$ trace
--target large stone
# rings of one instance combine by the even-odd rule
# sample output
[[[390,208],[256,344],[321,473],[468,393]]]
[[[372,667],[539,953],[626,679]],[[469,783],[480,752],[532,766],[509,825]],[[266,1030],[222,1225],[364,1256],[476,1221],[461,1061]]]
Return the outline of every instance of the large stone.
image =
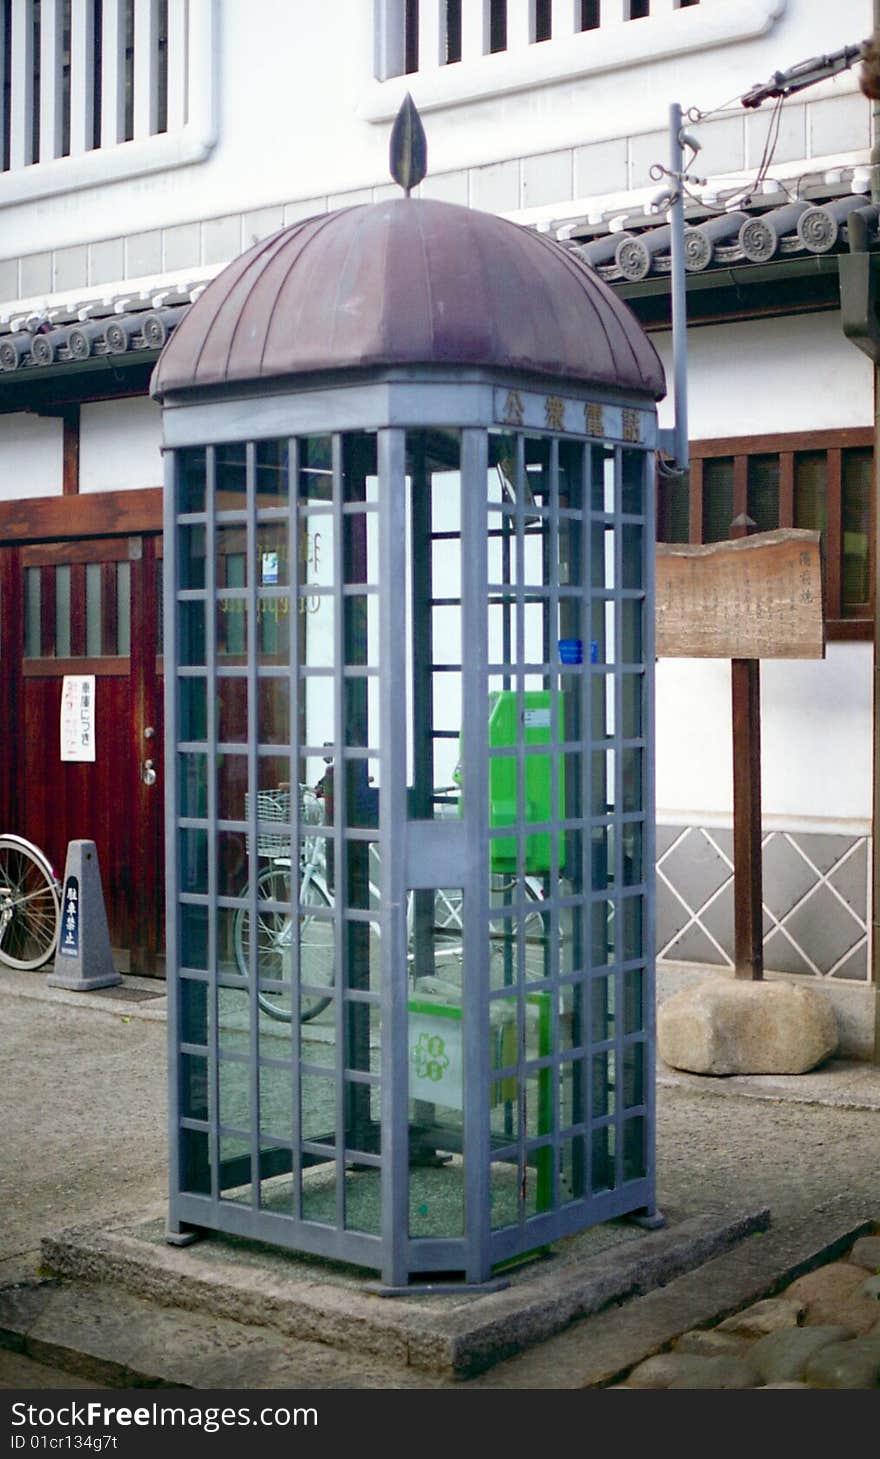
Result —
[[[716,977],[680,991],[660,1005],[657,1015],[657,1045],[661,1058],[672,1067],[702,1074],[798,1074],[814,1068],[835,1052],[838,1041],[837,1019],[831,1004],[812,989],[781,981],[744,981]]]
[[[748,1362],[755,1369],[766,1384],[787,1381],[802,1381],[809,1362],[824,1348],[833,1343],[839,1344],[853,1336],[847,1328],[840,1326],[806,1326],[771,1332],[752,1344],[748,1356]]]
[[[875,1273],[880,1272],[880,1235],[872,1235],[859,1238],[855,1243],[850,1254],[850,1260],[855,1264]]]
[[[859,1336],[871,1333],[878,1324],[876,1297],[863,1291],[865,1283],[864,1268],[848,1261],[842,1261],[827,1264],[795,1280],[786,1290],[786,1297],[803,1304],[806,1309],[806,1322],[811,1325],[838,1325],[846,1327]]]
[[[804,1304],[783,1297],[762,1300],[719,1324],[719,1331],[728,1334],[738,1334],[746,1338],[755,1338],[784,1329],[796,1328],[805,1312]]]

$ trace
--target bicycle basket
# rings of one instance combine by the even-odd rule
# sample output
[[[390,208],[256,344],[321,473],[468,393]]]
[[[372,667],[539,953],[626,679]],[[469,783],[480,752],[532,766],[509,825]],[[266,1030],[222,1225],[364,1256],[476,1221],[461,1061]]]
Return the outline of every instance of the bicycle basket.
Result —
[[[276,857],[290,855],[290,795],[289,790],[271,790],[257,792],[257,815],[260,826],[257,837],[257,852],[259,856]],[[249,820],[251,812],[251,794],[245,792],[245,817]],[[265,823],[273,823],[279,826],[279,830],[272,830]],[[250,837],[247,836],[247,848],[250,853]]]
[[[260,823],[257,839],[257,851],[259,856],[274,857],[289,856],[291,840],[290,823],[290,792],[286,789],[257,792],[257,816]],[[301,786],[299,800],[301,821],[306,824],[321,824],[323,820],[323,803],[309,787]],[[249,820],[251,811],[251,795],[245,792],[245,818]],[[247,847],[250,852],[250,837],[247,837]],[[277,824],[277,831],[271,828]]]

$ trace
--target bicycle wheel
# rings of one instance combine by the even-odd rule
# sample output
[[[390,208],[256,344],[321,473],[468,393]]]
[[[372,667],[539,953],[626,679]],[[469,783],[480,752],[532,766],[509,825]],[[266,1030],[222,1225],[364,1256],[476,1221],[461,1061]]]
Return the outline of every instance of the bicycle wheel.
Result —
[[[276,1020],[290,1022],[292,1018],[293,992],[291,974],[296,923],[290,916],[290,876],[287,867],[270,866],[261,873],[257,882],[257,968],[260,984],[271,982],[284,985],[276,989],[260,987],[258,1002],[263,1011]],[[322,991],[333,986],[335,950],[333,924],[329,919],[308,915],[307,907],[327,908],[333,905],[328,893],[314,878],[310,878],[303,890],[299,923],[300,959],[300,1022],[307,1022],[317,1017],[331,1002],[331,993]],[[246,906],[236,916],[233,934],[236,961],[243,976],[250,976],[251,914]]]
[[[57,945],[61,914],[55,879],[50,865],[42,853],[23,838],[8,835],[0,837],[0,959],[10,967],[25,970],[38,969],[50,959]]]

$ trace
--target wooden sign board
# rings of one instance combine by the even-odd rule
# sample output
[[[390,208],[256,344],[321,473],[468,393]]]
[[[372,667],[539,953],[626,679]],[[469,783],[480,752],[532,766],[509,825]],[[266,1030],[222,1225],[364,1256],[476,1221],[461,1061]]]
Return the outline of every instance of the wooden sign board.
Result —
[[[656,650],[658,657],[767,658],[821,658],[825,657],[823,599],[819,532],[800,529],[782,529],[709,545],[658,544],[656,551]]]

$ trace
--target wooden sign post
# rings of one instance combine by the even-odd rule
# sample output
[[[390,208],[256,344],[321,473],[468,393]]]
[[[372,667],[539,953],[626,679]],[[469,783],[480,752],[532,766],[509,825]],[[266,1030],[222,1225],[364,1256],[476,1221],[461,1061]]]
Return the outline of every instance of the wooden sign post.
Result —
[[[658,543],[656,565],[656,624],[658,657],[716,657],[731,658],[733,758],[734,917],[735,970],[737,978],[760,980],[763,976],[763,925],[761,835],[760,658],[823,658],[825,653],[821,564],[818,532],[790,528],[749,536],[753,521],[742,515],[731,526],[731,540],[699,547]]]

